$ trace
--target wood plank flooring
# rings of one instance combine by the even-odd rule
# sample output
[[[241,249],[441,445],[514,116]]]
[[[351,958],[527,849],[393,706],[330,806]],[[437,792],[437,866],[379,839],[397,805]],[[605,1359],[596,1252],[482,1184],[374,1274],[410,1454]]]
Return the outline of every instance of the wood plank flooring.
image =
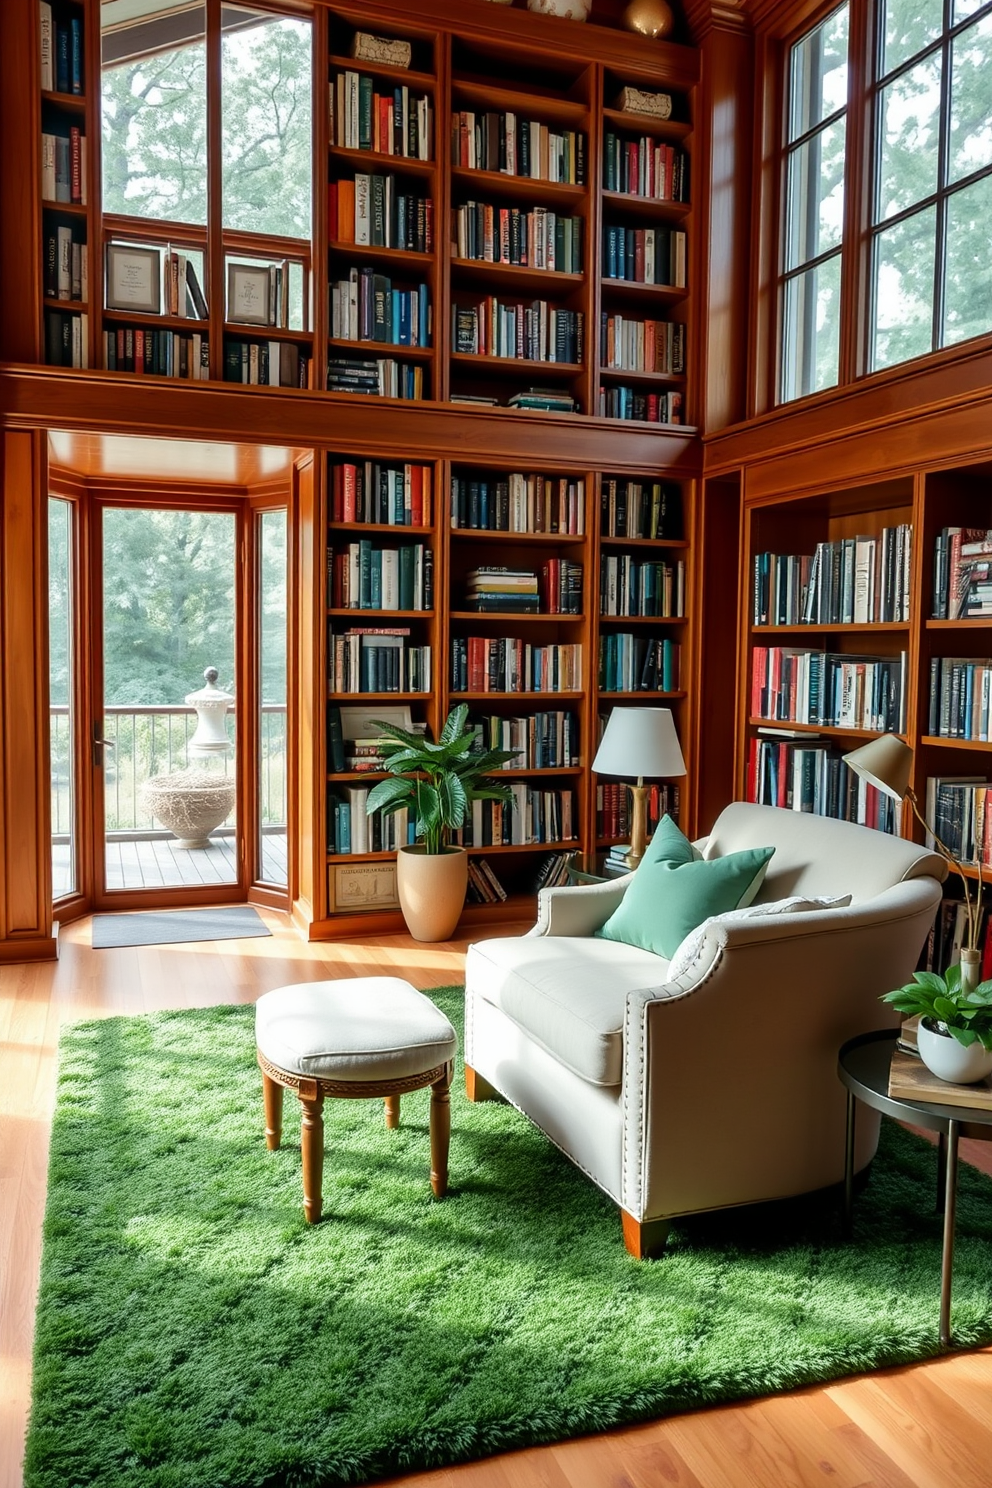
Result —
[[[992,1350],[983,1350],[740,1405],[684,1414],[646,1425],[405,1478],[406,1488],[809,1488],[829,1482],[835,1488],[992,1488]],[[63,930],[59,963],[0,968],[0,1488],[18,1488],[30,1392],[30,1365],[59,1027],[68,1019],[251,1000],[285,982],[343,976],[402,974],[422,989],[462,980],[465,940],[425,947],[402,935],[366,942],[307,945],[276,915],[261,911],[274,932],[273,939],[93,951],[88,919]],[[992,1172],[991,1144],[962,1144],[965,1157]]]
[[[172,835],[144,839],[110,838],[105,843],[106,886],[109,891],[231,884],[237,882],[236,837],[215,835],[207,848],[190,850],[180,848]],[[285,830],[262,835],[262,877],[266,884],[284,885],[289,881]],[[53,897],[57,900],[72,889],[71,849],[67,843],[57,842],[52,849]]]

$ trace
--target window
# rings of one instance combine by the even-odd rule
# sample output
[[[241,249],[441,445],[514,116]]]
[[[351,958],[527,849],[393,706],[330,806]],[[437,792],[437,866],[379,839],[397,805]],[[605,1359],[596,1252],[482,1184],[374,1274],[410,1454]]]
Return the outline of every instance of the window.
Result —
[[[839,376],[842,241],[844,206],[848,55],[848,7],[845,3],[790,48],[788,66],[788,102],[781,296],[782,345],[780,399],[787,401],[836,384]]]

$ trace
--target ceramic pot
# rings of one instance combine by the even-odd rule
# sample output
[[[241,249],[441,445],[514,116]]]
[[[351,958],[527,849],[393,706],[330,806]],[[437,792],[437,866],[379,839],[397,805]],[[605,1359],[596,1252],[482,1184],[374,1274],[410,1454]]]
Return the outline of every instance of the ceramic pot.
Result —
[[[179,839],[177,846],[184,849],[201,849],[209,846],[209,834],[227,818],[235,803],[236,787],[235,780],[200,770],[188,769],[148,779],[140,789],[139,798],[143,807]]]
[[[418,941],[435,942],[449,939],[455,928],[464,905],[468,879],[468,863],[465,848],[449,847],[439,854],[428,854],[421,845],[400,846],[397,853],[397,891],[404,918],[412,936]]]
[[[527,7],[530,11],[541,14],[583,22],[587,19],[591,6],[592,0],[527,0]]]
[[[631,0],[622,17],[622,25],[627,29],[653,39],[660,39],[670,36],[674,28],[675,18],[672,8],[665,0]]]
[[[971,1084],[986,1078],[992,1071],[992,1051],[987,1051],[979,1042],[965,1047],[949,1034],[936,1031],[923,1019],[918,1028],[918,1046],[921,1059],[930,1071],[941,1079],[958,1084]]]

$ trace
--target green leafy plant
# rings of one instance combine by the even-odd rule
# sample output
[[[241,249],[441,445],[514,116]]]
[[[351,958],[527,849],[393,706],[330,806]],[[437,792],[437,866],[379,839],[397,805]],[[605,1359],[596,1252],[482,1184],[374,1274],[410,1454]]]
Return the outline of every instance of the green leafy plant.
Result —
[[[978,1042],[987,1050],[992,1050],[992,980],[982,982],[971,991],[961,985],[961,965],[955,964],[947,969],[943,976],[930,972],[914,972],[914,981],[884,995],[881,1000],[890,1003],[906,1016],[920,1016],[933,1030],[949,1034],[966,1047]]]
[[[388,815],[407,807],[414,815],[417,837],[423,839],[425,851],[432,856],[444,852],[450,842],[451,833],[464,825],[473,801],[487,799],[509,804],[513,800],[509,787],[487,777],[488,773],[516,757],[517,751],[493,750],[475,751],[476,730],[467,726],[468,705],[460,704],[451,710],[436,744],[390,723],[376,721],[381,735],[381,751],[390,777],[373,786],[367,801],[367,813]]]

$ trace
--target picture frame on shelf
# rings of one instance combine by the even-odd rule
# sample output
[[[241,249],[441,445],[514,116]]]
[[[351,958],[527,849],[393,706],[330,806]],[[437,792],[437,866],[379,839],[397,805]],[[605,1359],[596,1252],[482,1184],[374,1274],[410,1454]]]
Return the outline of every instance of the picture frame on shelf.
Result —
[[[271,325],[269,309],[270,283],[270,272],[267,266],[236,263],[229,263],[227,289],[227,322],[265,327]]]
[[[328,870],[328,908],[330,913],[361,913],[400,908],[396,880],[396,864],[394,859],[387,861],[362,862],[331,865]]]
[[[109,243],[106,249],[106,309],[157,315],[161,313],[161,249]]]

